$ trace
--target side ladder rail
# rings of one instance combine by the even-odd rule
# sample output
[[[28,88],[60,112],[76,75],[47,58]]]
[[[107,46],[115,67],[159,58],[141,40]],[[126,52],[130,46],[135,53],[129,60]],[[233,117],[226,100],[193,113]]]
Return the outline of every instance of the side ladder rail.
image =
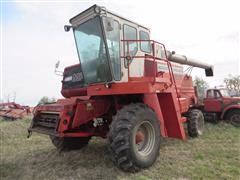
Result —
[[[128,80],[130,76],[130,71],[128,61],[133,60],[135,58],[141,58],[145,60],[146,56],[147,54],[148,59],[152,59],[153,64],[154,77],[153,75],[154,80],[154,84],[156,82],[157,72],[158,74],[157,63],[155,62],[163,61],[167,63],[169,71],[170,79],[171,86],[173,82],[172,78],[173,74],[171,72],[169,67],[169,63],[167,58],[162,58],[156,57],[155,52],[155,44],[157,44],[161,45],[164,49],[165,57],[166,57],[166,49],[164,45],[164,44],[158,42],[153,40],[123,40],[125,39],[121,40],[123,43],[124,52],[123,50],[123,56],[120,56],[121,59],[126,60],[127,60],[128,76]],[[131,54],[129,52],[129,43],[131,43],[132,42],[149,42],[149,44],[152,43],[152,45],[151,52],[146,54],[146,55],[142,56],[135,56],[137,55],[131,56]],[[155,63],[156,65],[155,67],[154,65]],[[126,47],[126,51],[125,49]]]
[[[169,75],[170,77],[170,86],[174,85],[174,88],[176,92],[177,97],[180,110],[181,112],[181,105],[179,97],[180,97],[179,92],[178,92],[176,83],[173,71],[172,66],[170,62],[167,57],[167,53],[166,48],[164,44],[153,40],[123,40],[125,39],[121,40],[123,43],[124,52],[123,50],[124,55],[119,58],[124,58],[122,59],[127,60],[128,76],[128,81],[130,78],[130,70],[129,65],[130,65],[128,61],[129,61],[135,58],[145,58],[145,56],[131,56],[129,52],[129,43],[132,42],[147,42],[152,43],[153,46],[152,47],[151,54],[148,54],[149,57],[147,58],[152,58],[153,60],[153,65],[155,65],[153,69],[154,73],[153,82],[154,84],[156,82],[156,78],[158,73],[158,69],[156,61],[163,61],[167,63]],[[155,44],[157,44],[163,47],[165,58],[162,58],[156,57],[155,50]],[[125,49],[126,48],[127,52],[126,53]],[[128,44],[125,44],[126,43]]]
[[[173,71],[172,66],[170,62],[167,57],[167,54],[166,49],[164,44],[157,42],[156,43],[157,43],[161,45],[163,47],[164,51],[165,59],[166,57],[165,61],[167,64],[169,72],[171,85],[173,84],[174,85],[174,89],[175,89],[178,101],[180,111],[181,113],[181,105],[179,97],[180,97],[179,92],[178,92],[176,83],[175,78]],[[155,40],[154,42],[155,44]]]

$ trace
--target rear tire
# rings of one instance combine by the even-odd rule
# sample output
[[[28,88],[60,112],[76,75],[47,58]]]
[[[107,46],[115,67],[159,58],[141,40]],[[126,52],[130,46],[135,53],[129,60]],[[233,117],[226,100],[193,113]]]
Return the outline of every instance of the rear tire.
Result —
[[[204,118],[203,114],[200,110],[196,109],[191,109],[193,110],[190,110],[188,117],[187,125],[188,133],[189,136],[195,138],[193,137],[197,137],[201,135],[202,135],[204,127]]]
[[[86,146],[88,143],[91,137],[64,137],[62,138],[54,136],[50,136],[50,138],[53,144],[58,150],[63,151],[73,150],[80,149]]]
[[[112,159],[117,166],[124,171],[133,172],[139,171],[142,168],[146,168],[152,165],[155,161],[158,156],[159,152],[160,144],[160,135],[159,122],[153,110],[147,106],[141,103],[136,104],[131,104],[126,106],[117,112],[117,114],[114,118],[113,122],[110,126],[110,130],[108,136],[110,154]]]
[[[231,111],[227,113],[226,120],[232,124],[233,125],[237,127],[240,127],[240,110],[238,109],[235,109],[231,110]]]

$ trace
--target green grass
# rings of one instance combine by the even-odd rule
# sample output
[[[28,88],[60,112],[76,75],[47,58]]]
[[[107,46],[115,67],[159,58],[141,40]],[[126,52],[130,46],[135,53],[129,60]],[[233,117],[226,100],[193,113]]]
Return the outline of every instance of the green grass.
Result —
[[[125,173],[115,167],[109,158],[105,139],[93,138],[88,146],[80,150],[59,153],[53,146],[47,136],[34,133],[30,139],[27,139],[27,128],[30,122],[30,118],[25,120],[9,121],[0,120],[0,179],[54,179],[134,179],[138,180],[157,179],[240,179],[240,129],[225,123],[220,123],[216,125],[210,124],[206,124],[204,135],[199,138],[184,141],[173,139],[161,139],[160,155],[153,166],[138,173]]]

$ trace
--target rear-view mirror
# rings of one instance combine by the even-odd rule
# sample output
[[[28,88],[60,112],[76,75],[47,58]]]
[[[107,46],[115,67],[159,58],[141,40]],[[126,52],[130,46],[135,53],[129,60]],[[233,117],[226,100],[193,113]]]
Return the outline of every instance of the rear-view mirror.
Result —
[[[60,61],[56,61],[58,62],[55,64],[55,69],[57,69],[59,67],[60,63]]]
[[[63,76],[63,72],[58,70],[60,63],[60,61],[57,61],[56,65],[55,63],[55,68],[54,72],[56,75]]]
[[[67,25],[64,26],[64,31],[67,32],[69,32],[72,27],[73,26]]]

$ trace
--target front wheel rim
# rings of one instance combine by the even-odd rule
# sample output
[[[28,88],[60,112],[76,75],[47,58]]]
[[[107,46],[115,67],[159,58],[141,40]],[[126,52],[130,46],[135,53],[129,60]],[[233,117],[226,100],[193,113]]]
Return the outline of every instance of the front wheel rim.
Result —
[[[200,119],[197,121],[197,131],[199,135],[202,135],[204,127],[204,121]]]
[[[240,115],[236,114],[235,114],[231,116],[230,121],[232,124],[236,125],[240,125]]]
[[[133,138],[134,148],[137,153],[142,156],[147,156],[153,151],[156,140],[155,137],[155,131],[153,125],[148,121],[144,121],[138,125],[134,134]]]

